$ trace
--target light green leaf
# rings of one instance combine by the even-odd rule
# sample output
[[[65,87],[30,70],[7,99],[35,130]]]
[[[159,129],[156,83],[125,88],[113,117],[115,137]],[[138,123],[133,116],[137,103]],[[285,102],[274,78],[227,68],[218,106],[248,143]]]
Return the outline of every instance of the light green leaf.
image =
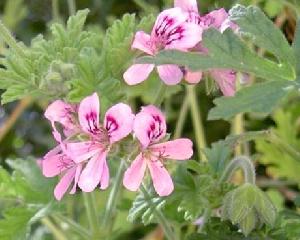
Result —
[[[234,116],[239,113],[254,112],[262,113],[266,114],[270,113],[274,109],[281,99],[287,95],[293,88],[292,82],[276,81],[267,82],[253,85],[254,86],[244,88],[237,92],[234,97],[222,97],[213,101],[216,105],[209,113],[208,119],[211,120],[221,119],[228,120]]]
[[[299,159],[294,158],[279,147],[271,143],[266,140],[260,139],[255,142],[257,151],[260,153],[260,157],[258,161],[266,166],[268,174],[276,178],[285,178],[300,184],[300,178],[299,174],[300,170]],[[300,151],[300,140],[295,129],[296,128],[299,114],[299,105],[291,106],[285,110],[277,110],[273,115],[273,119],[276,124],[274,131],[277,136],[283,141],[297,150]]]

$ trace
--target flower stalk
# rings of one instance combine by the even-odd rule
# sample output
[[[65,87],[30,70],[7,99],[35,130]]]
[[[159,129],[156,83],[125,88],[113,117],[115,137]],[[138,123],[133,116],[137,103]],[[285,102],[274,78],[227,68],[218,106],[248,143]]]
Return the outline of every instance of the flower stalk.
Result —
[[[98,233],[99,224],[99,220],[97,214],[97,210],[95,205],[94,196],[92,192],[91,193],[87,193],[83,192],[83,196],[85,208],[86,208],[87,216],[92,234],[93,237],[96,237]]]
[[[122,178],[124,173],[125,167],[125,161],[121,160],[119,168],[116,175],[112,189],[109,195],[109,196],[106,207],[102,225],[103,226],[103,230],[106,232],[106,236],[109,236],[113,228],[114,221],[113,221],[115,214],[117,203],[118,203],[119,195],[122,185]]]
[[[197,96],[195,90],[195,86],[187,86],[187,96],[188,96],[191,109],[192,118],[195,132],[195,136],[197,145],[198,154],[199,158],[203,161],[207,161],[206,157],[202,150],[206,148],[206,141],[204,128],[202,122],[201,116],[201,112],[199,108],[199,104],[197,100]]]
[[[225,181],[229,180],[235,171],[240,168],[243,170],[245,183],[249,183],[255,185],[255,178],[256,180],[255,170],[254,166],[252,162],[248,157],[244,156],[239,156],[235,158],[227,165],[219,181],[219,183],[225,182]]]

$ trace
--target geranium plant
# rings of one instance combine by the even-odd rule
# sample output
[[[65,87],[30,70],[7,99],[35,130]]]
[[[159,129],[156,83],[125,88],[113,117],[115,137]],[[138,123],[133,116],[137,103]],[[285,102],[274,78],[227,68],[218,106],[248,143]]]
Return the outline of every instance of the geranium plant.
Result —
[[[290,37],[265,14],[263,9],[270,15],[267,7],[235,5],[228,11],[221,7],[203,14],[196,0],[176,0],[160,11],[145,1],[134,1],[143,9],[140,15],[126,14],[120,19],[113,21],[106,31],[85,23],[90,10],[86,9],[76,11],[75,1],[67,1],[71,15],[64,25],[58,10],[59,2],[53,0],[53,22],[48,25],[46,35],[39,35],[26,44],[16,39],[9,29],[14,30],[4,19],[0,22],[1,56],[0,83],[2,104],[25,99],[25,107],[34,102],[42,109],[42,121],[50,133],[44,133],[47,138],[47,150],[40,154],[31,154],[23,159],[9,158],[0,170],[0,198],[1,204],[0,239],[142,239],[202,239],[298,239],[300,235],[299,196],[299,178],[290,172],[299,170],[300,148],[296,124],[298,116],[300,57],[300,23]],[[286,191],[294,195],[286,200],[297,206],[288,214],[284,209],[282,195]],[[268,122],[261,128],[252,127],[258,114],[268,119],[274,118],[275,125]],[[261,169],[266,169],[267,184],[280,184],[276,191],[263,191],[270,186],[261,184]],[[210,127],[210,120],[224,120],[232,125],[232,132],[226,131],[229,126],[220,121],[221,127]],[[284,1],[275,15],[293,9],[291,1]],[[16,1],[16,6],[26,8],[22,1]],[[287,170],[277,157],[287,161]],[[295,7],[294,24],[299,13]],[[143,230],[142,237],[134,226]],[[213,98],[214,107],[206,101]],[[287,190],[284,180],[292,188]],[[209,110],[207,120],[203,115]]]

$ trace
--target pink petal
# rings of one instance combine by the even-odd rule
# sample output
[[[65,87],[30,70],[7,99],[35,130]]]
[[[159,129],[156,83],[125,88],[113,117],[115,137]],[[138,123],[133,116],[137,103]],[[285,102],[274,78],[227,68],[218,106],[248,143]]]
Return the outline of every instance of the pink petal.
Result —
[[[64,175],[56,186],[54,190],[54,195],[57,200],[61,200],[63,196],[66,192],[71,184],[74,178],[75,174],[76,168],[72,168],[68,170],[65,175]]]
[[[216,10],[212,11],[204,16],[202,19],[204,25],[208,27],[213,27],[219,29],[221,28],[223,22],[228,18],[228,14],[224,8],[223,8]]]
[[[100,182],[103,170],[103,161],[106,161],[106,152],[102,152],[101,154],[98,154],[93,157],[89,160],[81,174],[78,184],[79,187],[85,192],[90,192],[94,190]]]
[[[238,25],[234,23],[227,18],[222,24],[220,27],[220,31],[223,33],[226,29],[231,28],[236,34],[239,29]]]
[[[123,185],[129,190],[132,191],[137,191],[143,179],[145,172],[147,164],[142,155],[143,154],[139,154],[136,158],[131,164],[131,165],[126,171],[124,175],[123,181]]]
[[[123,75],[123,77],[125,81],[128,85],[135,85],[140,83],[147,79],[154,68],[154,65],[152,64],[135,64],[130,67],[127,70]]]
[[[99,129],[99,116],[100,106],[99,99],[97,93],[94,93],[94,94],[83,99],[80,103],[78,111],[79,122],[82,128],[85,132],[95,134]]]
[[[104,190],[105,189],[109,186],[109,170],[107,165],[107,161],[105,159],[103,162],[103,168],[102,175],[100,181],[100,189]]]
[[[95,143],[96,142],[88,141],[87,141],[85,142],[67,143],[64,151],[74,162],[79,163],[83,161],[87,160],[91,157],[95,155],[101,151],[102,149],[100,145]]]
[[[178,8],[173,8],[162,11],[158,16],[152,30],[151,37],[152,41],[157,43],[158,42],[163,43],[162,41],[164,40],[173,32],[183,23],[187,20],[188,14],[182,10],[183,9],[176,7]]]
[[[184,77],[185,77],[186,82],[190,83],[191,84],[196,84],[201,81],[203,74],[202,72],[195,72],[187,71]]]
[[[170,85],[175,85],[179,83],[183,77],[183,73],[180,68],[176,65],[161,65],[157,67],[158,73],[160,77],[164,82],[165,84]]]
[[[154,106],[150,105],[146,107],[143,107],[141,111],[137,114],[135,118],[133,127],[134,133],[135,135],[144,147],[146,147],[151,143],[156,142],[163,138],[165,136],[166,132],[166,123],[165,118],[161,111],[157,108]]]
[[[61,142],[61,135],[57,129],[55,125],[55,121],[59,123],[63,126],[64,130],[66,136],[69,136],[73,134],[76,128],[75,124],[73,121],[73,116],[72,116],[75,112],[75,106],[70,104],[68,104],[60,100],[57,100],[50,104],[47,108],[44,115],[51,122],[53,130],[53,134],[55,138],[58,142]]]
[[[170,36],[168,44],[166,45],[166,49],[173,49],[184,50],[192,48],[203,39],[202,38],[203,29],[200,25],[196,24],[195,24],[193,19],[190,20],[194,22],[185,22],[180,25],[177,30],[173,32]]]
[[[149,168],[153,183],[155,189],[159,196],[167,196],[171,194],[174,188],[173,182],[171,176],[161,162],[157,160],[148,160],[147,163]]]
[[[198,13],[198,9],[197,2],[196,0],[175,0],[174,2],[174,6],[177,7],[178,7],[185,11],[194,11]]]
[[[165,158],[173,159],[178,160],[186,160],[192,157],[193,153],[193,144],[191,140],[182,138],[183,139],[178,139],[171,141],[166,142],[153,145],[150,147],[151,151],[156,152],[158,156],[162,156]]]
[[[154,53],[150,35],[142,31],[138,31],[135,35],[135,36],[134,40],[132,44],[132,48],[141,50],[142,51],[151,55],[155,54]]]
[[[75,174],[73,187],[71,191],[70,190],[70,194],[75,194],[77,186],[79,179],[82,169],[82,164],[78,164],[76,168],[76,170]]]
[[[211,74],[217,83],[224,96],[233,96],[235,95],[236,87],[236,73],[231,70],[227,70],[217,69],[219,70],[214,70],[210,71]]]
[[[50,151],[44,156],[42,161],[41,162],[43,175],[47,177],[53,177],[58,175],[67,169],[74,164],[72,160],[65,155],[61,150],[60,145],[58,145],[58,146]]]
[[[108,133],[110,140],[111,143],[117,142],[131,133],[133,125],[134,115],[131,110],[130,106],[127,105],[123,103],[120,103],[113,106],[106,112],[104,120],[104,126],[106,129]]]

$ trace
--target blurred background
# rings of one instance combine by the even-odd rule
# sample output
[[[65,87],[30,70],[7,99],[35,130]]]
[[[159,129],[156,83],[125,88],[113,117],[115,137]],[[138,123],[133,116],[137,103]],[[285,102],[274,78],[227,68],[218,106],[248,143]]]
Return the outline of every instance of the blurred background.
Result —
[[[13,33],[17,39],[22,41],[29,46],[31,39],[41,33],[47,35],[47,27],[54,21],[65,22],[70,14],[79,9],[89,8],[90,12],[87,22],[88,26],[97,28],[101,32],[111,25],[114,20],[119,18],[126,13],[134,13],[141,16],[151,13],[156,14],[162,9],[172,6],[173,0],[78,0],[74,1],[62,0],[0,0],[0,18]],[[54,144],[51,134],[50,124],[44,119],[43,112],[48,102],[35,102],[28,98],[0,106],[0,163],[6,170],[11,171],[5,159],[26,158],[30,156],[38,158],[44,155]],[[242,129],[235,128],[233,124],[223,121],[206,121],[208,110],[213,106],[212,100],[221,95],[215,87],[201,82],[197,88],[197,92],[206,133],[206,137],[209,144],[224,138],[231,133],[240,133],[247,131],[275,128],[283,139],[290,144],[294,144],[300,151],[300,103],[298,97],[290,96],[269,118],[258,114],[247,114],[244,118]],[[258,142],[246,146],[246,151],[255,156],[259,185],[266,190],[279,209],[286,208],[293,211],[297,210],[300,206],[299,186],[300,182],[300,163],[274,148],[266,142]],[[300,12],[300,2],[291,0],[242,0],[238,1],[228,0],[199,0],[200,12],[205,13],[211,10],[222,7],[228,9],[236,3],[247,5],[252,4],[259,5],[265,12],[284,33],[289,41],[293,40],[297,18]],[[184,97],[181,91],[177,91],[171,98],[166,100],[163,107],[167,113],[169,125],[169,131],[175,129],[176,120]],[[144,236],[153,231],[151,224],[148,228],[137,226],[133,228],[129,227],[131,233],[125,239],[138,239],[138,236]],[[185,126],[183,130],[186,136],[192,135],[191,119],[188,114]],[[0,54],[3,54],[4,43],[0,40]],[[126,213],[118,224],[125,224]],[[136,100],[137,106],[144,100],[138,97]],[[0,202],[0,210],[5,206]]]

